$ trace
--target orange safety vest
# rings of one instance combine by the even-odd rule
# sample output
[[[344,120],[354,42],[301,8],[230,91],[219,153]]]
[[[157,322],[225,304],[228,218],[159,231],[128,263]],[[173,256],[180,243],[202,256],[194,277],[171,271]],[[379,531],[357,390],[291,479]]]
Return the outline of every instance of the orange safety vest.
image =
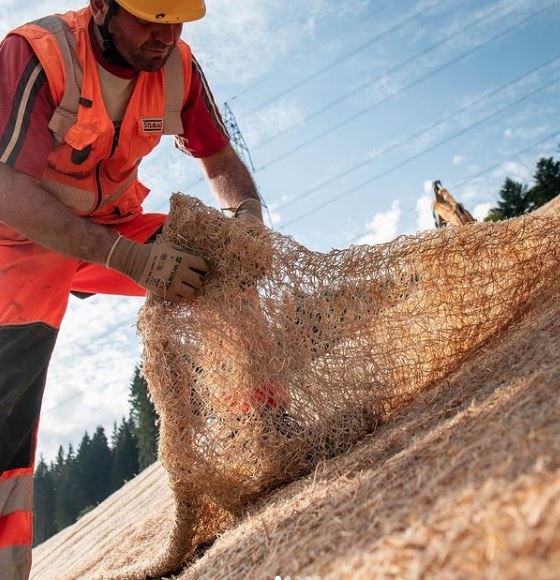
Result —
[[[42,175],[42,185],[63,203],[78,214],[98,223],[111,224],[127,221],[143,211],[141,205],[150,190],[138,181],[138,167],[143,157],[156,147],[163,134],[179,135],[184,133],[181,115],[191,81],[191,53],[188,45],[181,40],[160,71],[139,73],[118,133],[105,108],[98,73],[97,63],[91,46],[88,28],[92,14],[89,7],[78,11],[44,18],[15,29],[12,33],[25,37],[32,47],[45,72],[52,95],[57,107],[49,124],[55,140],[55,147],[49,155],[47,168]]]

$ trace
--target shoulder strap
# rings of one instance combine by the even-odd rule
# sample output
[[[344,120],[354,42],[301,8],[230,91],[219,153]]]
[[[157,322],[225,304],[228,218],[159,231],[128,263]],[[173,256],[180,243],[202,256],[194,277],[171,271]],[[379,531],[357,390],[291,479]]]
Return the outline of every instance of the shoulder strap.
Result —
[[[65,71],[65,89],[60,105],[55,111],[48,127],[53,133],[57,142],[61,143],[68,131],[77,121],[77,116],[83,80],[83,72],[77,56],[76,38],[63,19],[53,15],[42,18],[31,23],[46,30],[55,36],[63,59]]]
[[[182,135],[184,131],[181,115],[185,98],[185,82],[183,64],[180,49],[176,46],[167,60],[164,66],[164,86],[165,96],[163,133],[170,135]]]

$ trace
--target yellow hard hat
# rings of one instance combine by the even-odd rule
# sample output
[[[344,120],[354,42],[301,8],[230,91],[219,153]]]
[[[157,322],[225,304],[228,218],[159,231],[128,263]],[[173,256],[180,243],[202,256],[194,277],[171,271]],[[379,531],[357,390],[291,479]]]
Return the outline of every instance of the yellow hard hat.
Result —
[[[203,18],[206,12],[205,0],[115,0],[119,5],[135,16],[145,21],[171,24],[197,20]]]

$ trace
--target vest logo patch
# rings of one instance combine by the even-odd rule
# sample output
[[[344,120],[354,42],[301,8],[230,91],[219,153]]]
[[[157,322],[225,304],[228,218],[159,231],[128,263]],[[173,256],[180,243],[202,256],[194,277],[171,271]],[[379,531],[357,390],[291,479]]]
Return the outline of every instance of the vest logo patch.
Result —
[[[163,118],[148,118],[146,119],[141,119],[141,124],[143,132],[148,133],[163,133]]]

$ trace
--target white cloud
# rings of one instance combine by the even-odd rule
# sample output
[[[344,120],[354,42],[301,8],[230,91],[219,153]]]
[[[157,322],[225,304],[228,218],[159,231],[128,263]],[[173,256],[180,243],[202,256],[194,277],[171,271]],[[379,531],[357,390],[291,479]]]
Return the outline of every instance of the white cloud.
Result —
[[[134,368],[140,357],[140,342],[136,330],[137,311],[144,300],[139,298],[104,296],[95,296],[84,301],[71,299],[67,313],[62,325],[48,375],[39,434],[38,449],[49,459],[53,457],[59,444],[76,443],[84,431],[92,432],[98,424],[104,425],[109,433],[112,423],[128,413],[128,387]]]
[[[452,161],[453,165],[460,165],[464,159],[464,157],[460,155],[455,155],[454,157],[453,155]]]
[[[330,17],[340,4],[329,0],[314,0],[303,8],[299,0],[270,1],[254,0],[243,0],[242,4],[225,0],[212,0],[208,5],[208,16],[199,22],[185,26],[183,36],[192,45],[194,53],[199,57],[210,77],[241,85],[255,79],[270,71],[272,65],[280,66],[285,59],[297,54],[304,42],[314,35],[315,25]],[[358,10],[364,3],[359,0],[350,0],[344,8],[347,13]]]
[[[267,216],[269,216],[272,226],[276,225],[282,221],[282,218],[280,213],[272,210],[268,210],[268,212],[265,212]]]
[[[279,133],[290,130],[289,128],[299,122],[304,116],[303,112],[299,107],[295,99],[284,99],[272,104],[268,107],[259,111],[252,115],[246,120],[241,122],[243,133],[249,147],[254,147],[259,145],[271,137]]]
[[[415,208],[417,214],[416,225],[417,231],[422,231],[434,228],[434,221],[432,209],[433,195],[427,193],[425,187],[425,194],[417,199]],[[431,182],[424,182],[426,183],[430,183],[430,193],[431,191]]]
[[[460,190],[460,196],[461,200],[465,203],[474,201],[478,198],[486,196],[480,192],[480,185],[476,185],[475,182],[467,185]]]
[[[356,242],[359,244],[368,244],[373,245],[389,241],[396,237],[401,214],[400,203],[398,200],[393,200],[391,207],[387,212],[380,212],[376,213],[371,221],[365,225],[365,234]]]
[[[500,177],[509,177],[517,181],[526,182],[531,179],[531,174],[532,168],[530,169],[528,165],[524,164],[514,161],[509,161],[502,164],[498,170],[494,174],[495,176]]]
[[[508,140],[525,141],[533,141],[551,130],[550,125],[540,125],[538,126],[519,126],[512,128],[507,128],[504,132],[504,138]]]
[[[472,212],[473,217],[478,221],[482,221],[487,215],[491,208],[494,207],[494,204],[489,202],[477,204],[474,208]]]
[[[35,2],[31,1],[26,3],[18,2],[15,0],[0,0],[0,38],[15,27],[49,14],[58,13],[63,13],[69,10],[76,10],[79,5],[71,0],[47,0],[40,2]]]

